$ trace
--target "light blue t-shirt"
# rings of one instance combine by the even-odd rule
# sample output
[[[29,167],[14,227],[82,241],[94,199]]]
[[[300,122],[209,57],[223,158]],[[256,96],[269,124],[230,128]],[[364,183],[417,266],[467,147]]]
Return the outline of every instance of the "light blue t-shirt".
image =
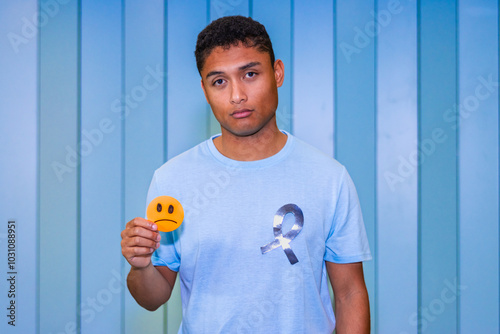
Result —
[[[179,272],[181,291],[183,318],[179,333],[331,333],[336,325],[330,298],[325,261],[340,263],[360,262],[371,259],[370,253],[356,190],[344,166],[286,132],[288,139],[282,150],[269,158],[256,161],[236,161],[223,156],[213,144],[213,137],[167,162],[155,172],[148,194],[148,202],[161,194],[177,198],[183,206],[185,213],[184,222],[178,230],[162,234],[161,245],[152,258],[154,266],[168,266],[171,270]]]

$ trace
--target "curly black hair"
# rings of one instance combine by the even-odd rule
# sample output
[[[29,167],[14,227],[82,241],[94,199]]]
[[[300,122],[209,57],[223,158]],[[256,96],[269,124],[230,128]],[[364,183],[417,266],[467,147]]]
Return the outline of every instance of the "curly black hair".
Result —
[[[227,49],[240,43],[247,47],[254,47],[261,52],[266,52],[270,55],[271,61],[271,65],[274,67],[275,58],[270,38],[264,26],[251,18],[237,15],[239,16],[226,16],[213,21],[199,33],[197,40],[195,54],[197,67],[200,75],[206,60],[215,47],[220,46]]]

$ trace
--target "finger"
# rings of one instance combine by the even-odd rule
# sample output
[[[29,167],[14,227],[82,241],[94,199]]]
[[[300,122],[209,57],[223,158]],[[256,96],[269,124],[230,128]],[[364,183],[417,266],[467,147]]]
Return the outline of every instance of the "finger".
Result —
[[[154,231],[157,231],[157,225],[154,223],[146,219],[139,217],[137,217],[133,219],[126,224],[126,228],[141,227]]]
[[[152,240],[158,243],[161,239],[160,233],[156,231],[152,231],[144,228],[142,227],[132,227],[125,229],[122,233],[122,239],[125,239],[138,237],[147,239]]]
[[[144,257],[149,257],[154,253],[154,249],[149,247],[139,247],[135,246],[137,247],[127,247],[122,249],[122,253],[126,259],[143,256]]]
[[[150,248],[154,250],[158,248],[160,246],[159,241],[154,240],[147,238],[146,238],[139,236],[135,236],[131,237],[125,238],[121,241],[122,248],[133,247],[146,247]]]

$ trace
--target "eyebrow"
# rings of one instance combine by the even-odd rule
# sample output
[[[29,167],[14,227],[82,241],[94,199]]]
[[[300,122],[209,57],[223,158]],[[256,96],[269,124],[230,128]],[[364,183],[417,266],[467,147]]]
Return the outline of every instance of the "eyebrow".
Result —
[[[260,65],[262,64],[259,62],[251,62],[249,63],[239,67],[238,69],[239,71],[243,71],[249,68]],[[211,76],[219,75],[225,73],[221,71],[211,71],[206,75],[206,79],[207,79]]]

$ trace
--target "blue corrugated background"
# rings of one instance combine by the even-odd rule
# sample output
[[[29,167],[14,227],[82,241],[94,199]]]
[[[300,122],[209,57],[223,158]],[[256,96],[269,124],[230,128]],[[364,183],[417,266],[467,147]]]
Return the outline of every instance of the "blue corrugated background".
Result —
[[[124,283],[128,268],[120,253],[120,233],[128,219],[144,215],[146,193],[153,171],[165,161],[219,131],[202,94],[193,54],[197,33],[212,20],[229,14],[249,15],[262,22],[270,33],[277,57],[284,61],[286,73],[277,113],[279,126],[333,156],[347,167],[358,189],[374,259],[364,265],[370,297],[373,333],[499,333],[499,2],[490,0],[339,0],[335,1],[263,0],[6,0],[0,2],[0,305],[0,333],[176,333],[182,315],[178,291],[167,306],[151,313],[140,308],[130,296]],[[7,220],[17,221],[16,327],[7,324]]]

